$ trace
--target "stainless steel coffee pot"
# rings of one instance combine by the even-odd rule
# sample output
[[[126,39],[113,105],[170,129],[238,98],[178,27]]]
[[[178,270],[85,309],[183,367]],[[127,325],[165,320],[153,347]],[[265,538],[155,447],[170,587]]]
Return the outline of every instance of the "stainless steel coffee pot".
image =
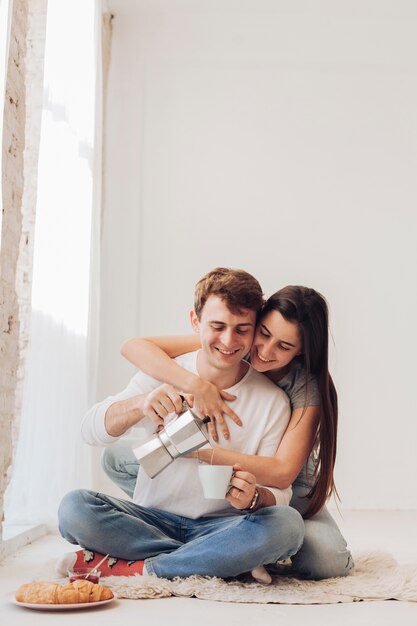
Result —
[[[143,469],[150,478],[155,477],[177,458],[200,448],[208,442],[208,438],[203,425],[209,421],[208,417],[201,420],[193,415],[189,408],[179,416],[171,421],[159,432],[149,440],[140,446],[134,449],[133,451]]]

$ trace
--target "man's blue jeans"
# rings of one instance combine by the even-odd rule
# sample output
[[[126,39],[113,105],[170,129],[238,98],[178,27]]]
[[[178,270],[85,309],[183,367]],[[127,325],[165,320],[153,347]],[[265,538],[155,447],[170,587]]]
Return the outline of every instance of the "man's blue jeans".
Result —
[[[264,508],[252,513],[218,517],[191,519],[154,509],[148,509],[127,501],[86,490],[75,490],[65,496],[59,510],[59,526],[62,536],[71,543],[102,553],[129,560],[144,560],[147,573],[166,578],[184,577],[196,574],[226,578],[250,571],[260,565],[287,558],[298,551],[302,543],[304,534],[304,524],[300,513],[287,506],[277,506]]]
[[[318,513],[311,518],[304,520],[304,540],[300,550],[292,557],[292,571],[304,578],[317,580],[332,577],[346,576],[354,565],[352,556],[342,535],[335,521],[325,506]],[[102,459],[102,466],[107,476],[129,496],[133,497],[139,466],[138,462],[130,447],[123,442],[115,444],[104,449]],[[312,487],[304,467],[293,485],[293,495],[290,505],[303,515],[309,501],[306,497]],[[314,468],[310,461],[308,471],[311,476]]]

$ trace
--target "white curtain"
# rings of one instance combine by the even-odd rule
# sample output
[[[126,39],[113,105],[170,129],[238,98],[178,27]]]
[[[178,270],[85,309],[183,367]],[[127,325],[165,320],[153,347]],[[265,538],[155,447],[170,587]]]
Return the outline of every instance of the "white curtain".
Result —
[[[71,488],[91,486],[91,454],[80,438],[80,423],[89,403],[91,381],[87,373],[95,371],[94,354],[88,344],[88,327],[95,328],[96,306],[90,307],[90,270],[98,267],[91,255],[99,252],[96,237],[100,199],[100,144],[96,112],[101,110],[100,94],[101,74],[101,9],[99,1],[74,0],[70,3],[63,3],[59,0],[49,0],[48,7],[45,61],[44,98],[40,147],[32,295],[32,314],[19,437],[10,483],[5,498],[5,521],[7,525],[45,523],[54,531],[56,527],[56,513],[62,496]]]

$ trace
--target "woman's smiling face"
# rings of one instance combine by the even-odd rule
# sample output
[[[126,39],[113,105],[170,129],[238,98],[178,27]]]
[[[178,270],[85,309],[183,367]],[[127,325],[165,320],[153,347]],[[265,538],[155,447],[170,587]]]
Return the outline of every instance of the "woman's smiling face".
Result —
[[[298,323],[288,321],[277,311],[273,310],[262,317],[257,326],[253,343],[251,349],[251,364],[258,372],[266,372],[271,370],[282,369],[297,356],[302,353],[302,341]]]

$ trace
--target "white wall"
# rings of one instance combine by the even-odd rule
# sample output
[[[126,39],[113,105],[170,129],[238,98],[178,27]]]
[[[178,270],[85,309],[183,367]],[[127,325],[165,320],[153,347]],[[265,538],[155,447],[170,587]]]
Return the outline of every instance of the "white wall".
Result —
[[[104,216],[100,396],[122,388],[132,371],[117,354],[122,341],[133,334],[161,334],[187,331],[194,282],[217,264],[244,268],[257,275],[267,295],[288,283],[314,286],[329,299],[334,341],[331,364],[340,399],[340,440],[336,479],[345,508],[417,509],[417,491],[410,481],[417,438],[416,382],[417,152],[417,4],[411,0],[303,1],[160,0],[109,3],[115,15],[110,86],[106,199]]]

